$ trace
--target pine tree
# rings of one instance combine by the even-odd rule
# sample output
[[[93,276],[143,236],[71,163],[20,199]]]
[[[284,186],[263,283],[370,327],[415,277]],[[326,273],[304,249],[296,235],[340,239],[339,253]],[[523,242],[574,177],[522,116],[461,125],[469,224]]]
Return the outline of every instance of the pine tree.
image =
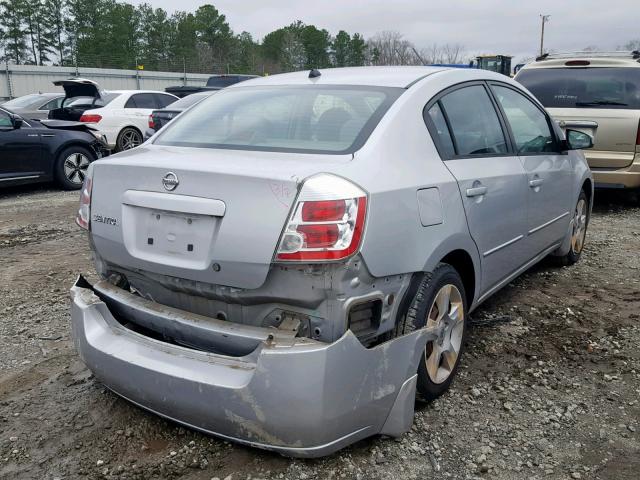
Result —
[[[350,66],[363,66],[365,62],[366,43],[361,34],[355,33],[350,40],[348,62],[346,63]]]
[[[50,60],[49,56],[53,52],[52,45],[49,41],[48,29],[45,14],[45,6],[43,0],[22,0],[23,17],[26,26],[26,30],[29,40],[30,48],[34,64],[41,65]]]
[[[44,34],[46,42],[50,48],[52,53],[54,52],[58,58],[58,63],[65,66],[64,33],[65,28],[64,24],[66,11],[66,5],[64,0],[44,0],[43,9],[44,23],[46,27]]]
[[[4,39],[5,55],[5,60],[20,64],[25,62],[27,58],[27,46],[26,33],[23,22],[22,15],[22,0],[0,0],[0,17],[4,31],[3,35]]]
[[[333,50],[334,63],[336,67],[346,67],[349,63],[349,58],[351,43],[351,38],[349,34],[345,31],[341,29],[336,36],[332,44]]]

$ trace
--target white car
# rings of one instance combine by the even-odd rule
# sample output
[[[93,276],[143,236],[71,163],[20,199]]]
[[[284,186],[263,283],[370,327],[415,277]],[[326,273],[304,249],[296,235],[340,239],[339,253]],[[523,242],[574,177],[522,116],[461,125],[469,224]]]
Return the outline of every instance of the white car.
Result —
[[[148,128],[148,119],[153,110],[164,108],[177,100],[176,96],[162,92],[135,90],[131,91],[122,90],[107,92],[111,94],[119,94],[113,100],[103,107],[87,110],[80,116],[80,121],[92,124],[105,136],[110,150],[121,151],[131,149],[141,144],[143,140],[143,132]]]
[[[53,82],[55,86],[63,86],[66,95],[61,107],[50,113],[50,118],[80,121],[90,124],[98,130],[105,138],[109,149],[117,151],[129,150],[143,143],[143,133],[148,127],[148,118],[153,110],[164,108],[177,100],[176,96],[164,92],[145,90],[118,90],[106,91],[100,90],[98,84],[90,80],[75,78],[66,80]]]

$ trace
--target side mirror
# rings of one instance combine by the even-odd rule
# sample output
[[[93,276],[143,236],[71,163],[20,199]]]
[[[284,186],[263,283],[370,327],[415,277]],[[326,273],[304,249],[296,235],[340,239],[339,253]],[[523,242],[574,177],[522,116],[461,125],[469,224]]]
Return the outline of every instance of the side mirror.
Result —
[[[13,126],[14,129],[19,129],[21,128],[23,124],[23,120],[20,116],[16,115],[12,115],[11,118],[11,122]]]
[[[567,129],[565,134],[566,136],[566,143],[569,150],[579,150],[592,148],[594,145],[593,137],[586,133],[577,130]]]

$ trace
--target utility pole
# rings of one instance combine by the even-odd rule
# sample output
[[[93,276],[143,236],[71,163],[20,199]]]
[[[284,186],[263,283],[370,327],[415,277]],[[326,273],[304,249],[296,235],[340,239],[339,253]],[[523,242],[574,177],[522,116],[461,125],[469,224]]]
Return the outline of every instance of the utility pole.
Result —
[[[541,57],[544,53],[544,39],[545,25],[549,20],[551,16],[552,15],[544,15],[540,14],[541,22],[541,28],[540,49],[540,55]]]

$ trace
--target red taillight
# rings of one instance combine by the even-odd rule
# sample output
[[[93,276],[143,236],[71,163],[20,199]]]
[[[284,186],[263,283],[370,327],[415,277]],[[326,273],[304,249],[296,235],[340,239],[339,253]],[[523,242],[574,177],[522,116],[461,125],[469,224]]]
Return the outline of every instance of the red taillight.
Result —
[[[640,146],[640,122],[639,120],[637,135],[636,142],[636,146]]]
[[[345,200],[328,200],[324,201],[307,202],[303,205],[302,212],[302,220],[307,222],[337,221],[342,219],[346,210],[346,204]]]
[[[299,225],[296,230],[304,236],[304,243],[307,248],[328,248],[334,245],[338,239],[339,235],[339,229],[337,224],[308,224],[304,225]]]
[[[155,127],[153,115],[150,115],[148,121],[148,126],[150,129],[154,129]]]
[[[366,194],[359,188],[344,179],[326,174],[311,177],[303,186],[292,214],[283,233],[276,255],[277,261],[327,261],[344,259],[355,253],[360,246],[364,230],[367,204]]]
[[[95,114],[83,114],[80,118],[80,122],[91,123],[97,123],[101,121],[102,117],[101,115]]]
[[[76,224],[86,230],[90,230],[90,213],[91,203],[92,181],[91,176],[86,176],[83,182],[80,198],[80,204],[76,219]]]

